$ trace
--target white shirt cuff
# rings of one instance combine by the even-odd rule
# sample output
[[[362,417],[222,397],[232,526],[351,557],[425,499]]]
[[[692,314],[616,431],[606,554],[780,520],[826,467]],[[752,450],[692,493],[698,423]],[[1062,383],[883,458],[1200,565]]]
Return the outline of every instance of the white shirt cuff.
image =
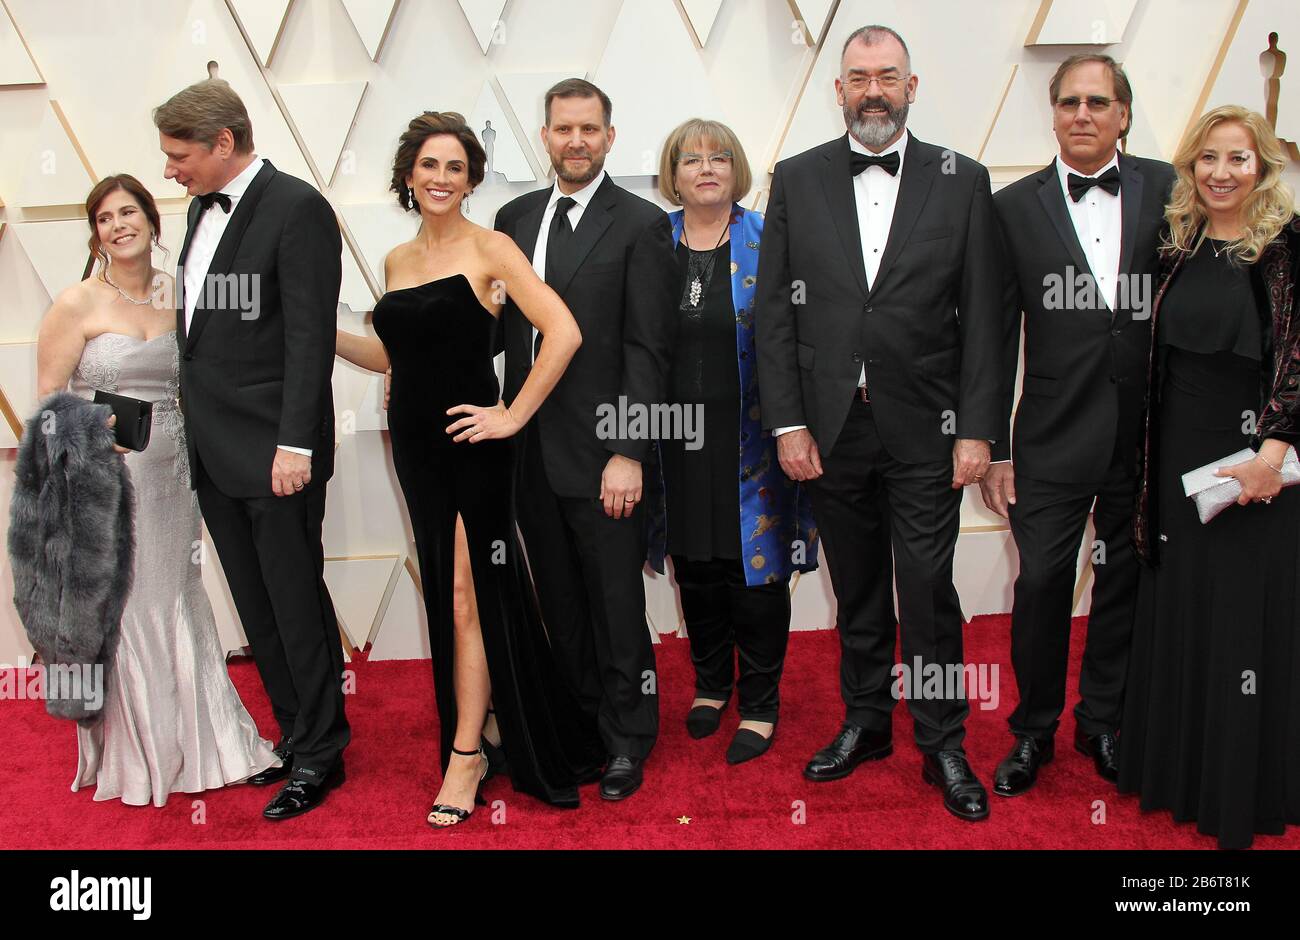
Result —
[[[284,445],[277,445],[278,449],[305,456],[311,457],[313,453],[311,449],[306,449]]]
[[[797,425],[777,428],[773,430],[773,436],[778,437],[787,433],[799,430],[804,430],[808,427],[805,425]]]

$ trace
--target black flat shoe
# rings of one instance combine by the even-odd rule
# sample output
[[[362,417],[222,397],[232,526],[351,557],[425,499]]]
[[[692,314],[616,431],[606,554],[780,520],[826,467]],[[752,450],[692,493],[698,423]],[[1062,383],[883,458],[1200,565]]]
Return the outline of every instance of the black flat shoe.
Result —
[[[733,765],[742,763],[761,756],[769,750],[775,736],[776,723],[774,720],[770,734],[766,737],[750,729],[742,728],[738,729],[726,753],[726,763]]]
[[[267,805],[263,811],[263,815],[267,820],[277,821],[291,818],[305,814],[320,805],[331,791],[341,785],[346,779],[343,764],[340,759],[320,783],[315,783],[299,778],[292,778]]]
[[[727,705],[727,701],[723,701],[719,706],[709,705],[701,705],[691,708],[686,718],[686,725],[688,732],[693,739],[700,739],[710,736],[719,729],[722,714]]]
[[[1106,732],[1093,736],[1086,735],[1076,727],[1074,742],[1076,750],[1093,760],[1095,769],[1099,776],[1110,782],[1116,782],[1118,778],[1117,753],[1117,738],[1114,733]]]
[[[1041,740],[1025,735],[1016,735],[1014,744],[1010,752],[997,767],[994,778],[993,791],[1000,796],[1008,797],[1020,795],[1027,791],[1034,785],[1040,767],[1051,762],[1054,756],[1054,738]]]
[[[624,799],[638,790],[643,782],[643,759],[623,755],[616,755],[610,757],[600,784],[600,795],[604,800],[615,801]]]
[[[925,781],[941,788],[945,808],[955,816],[967,821],[978,821],[988,818],[989,809],[986,791],[970,767],[965,754],[958,750],[946,750],[924,755],[922,776]]]
[[[803,774],[806,779],[819,782],[845,778],[863,761],[882,759],[892,754],[892,732],[888,730],[881,732],[870,731],[846,720],[837,736],[829,746],[817,752],[804,769]]]
[[[281,766],[268,768],[248,778],[246,782],[253,785],[262,786],[287,778],[292,771],[293,760],[292,737],[282,739],[272,750],[281,759]]]

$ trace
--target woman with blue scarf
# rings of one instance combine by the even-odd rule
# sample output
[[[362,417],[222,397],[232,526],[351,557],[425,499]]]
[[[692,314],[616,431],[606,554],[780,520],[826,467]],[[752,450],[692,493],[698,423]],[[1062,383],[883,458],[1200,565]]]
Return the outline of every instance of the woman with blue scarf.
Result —
[[[662,152],[659,187],[666,199],[683,208],[671,214],[682,280],[679,296],[680,325],[670,381],[670,403],[683,409],[682,433],[660,442],[663,494],[651,494],[651,565],[662,573],[664,554],[672,556],[696,674],[696,695],[686,723],[692,737],[703,738],[717,731],[734,687],[738,694],[741,723],[726,755],[732,765],[761,755],[769,749],[779,714],[778,689],[790,630],[790,574],[816,568],[816,536],[806,494],[785,476],[776,457],[775,439],[762,428],[755,368],[753,311],[762,216],[737,205],[753,183],[748,163],[736,134],[718,122],[692,119],[671,133]]]

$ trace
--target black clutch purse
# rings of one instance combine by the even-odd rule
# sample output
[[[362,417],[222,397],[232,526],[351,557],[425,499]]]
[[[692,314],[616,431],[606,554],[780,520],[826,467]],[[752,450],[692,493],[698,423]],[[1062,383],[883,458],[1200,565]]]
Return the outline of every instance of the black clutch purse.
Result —
[[[94,397],[94,403],[108,404],[116,417],[115,434],[118,445],[133,451],[144,451],[149,443],[152,426],[152,402],[137,399],[97,390]]]

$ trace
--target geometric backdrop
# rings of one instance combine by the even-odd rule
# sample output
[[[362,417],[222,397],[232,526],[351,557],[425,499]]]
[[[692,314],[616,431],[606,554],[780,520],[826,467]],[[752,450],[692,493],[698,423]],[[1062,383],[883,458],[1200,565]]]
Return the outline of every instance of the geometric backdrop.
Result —
[[[562,76],[585,75],[611,94],[618,137],[606,167],[622,185],[654,201],[659,149],[669,129],[692,115],[724,120],[738,133],[757,181],[745,204],[762,209],[773,162],[844,133],[832,86],[846,34],[869,21],[889,24],[907,39],[920,85],[908,124],[917,136],[966,153],[989,166],[996,189],[1043,165],[1055,152],[1045,85],[1059,60],[1078,51],[1104,50],[1126,65],[1136,96],[1129,152],[1168,159],[1191,121],[1209,107],[1232,101],[1264,112],[1272,95],[1279,135],[1300,141],[1300,60],[1287,69],[1286,52],[1300,53],[1300,3],[1291,0],[621,0],[8,0],[0,0],[0,456],[0,539],[7,525],[17,433],[35,406],[35,337],[52,297],[85,275],[87,229],[81,206],[94,180],[112,173],[131,172],[151,189],[163,214],[161,266],[174,266],[189,198],[164,178],[150,109],[181,88],[214,72],[231,83],[250,109],[259,154],[320,188],[335,208],[344,240],[340,328],[368,333],[367,314],[382,291],[382,259],[391,246],[412,236],[417,222],[397,208],[387,188],[395,140],[413,115],[424,109],[462,111],[490,149],[492,172],[470,201],[469,216],[490,226],[497,208],[516,195],[550,183],[549,165],[538,141],[542,92]],[[327,575],[349,647],[374,642],[372,659],[427,656],[418,572],[388,447],[378,379],[339,361],[334,380],[338,451],[325,524]],[[1003,521],[984,510],[974,488],[967,488],[956,577],[966,615],[1008,610],[1016,556]],[[793,584],[794,628],[822,628],[834,623],[834,605],[824,567]],[[7,556],[0,571],[0,664],[31,654],[13,607]],[[679,630],[680,612],[670,580],[647,575],[649,628],[657,633]],[[227,650],[244,645],[214,553],[203,568]],[[1078,610],[1085,612],[1089,571],[1081,559]],[[1300,184],[1300,163],[1292,162],[1290,182]]]

